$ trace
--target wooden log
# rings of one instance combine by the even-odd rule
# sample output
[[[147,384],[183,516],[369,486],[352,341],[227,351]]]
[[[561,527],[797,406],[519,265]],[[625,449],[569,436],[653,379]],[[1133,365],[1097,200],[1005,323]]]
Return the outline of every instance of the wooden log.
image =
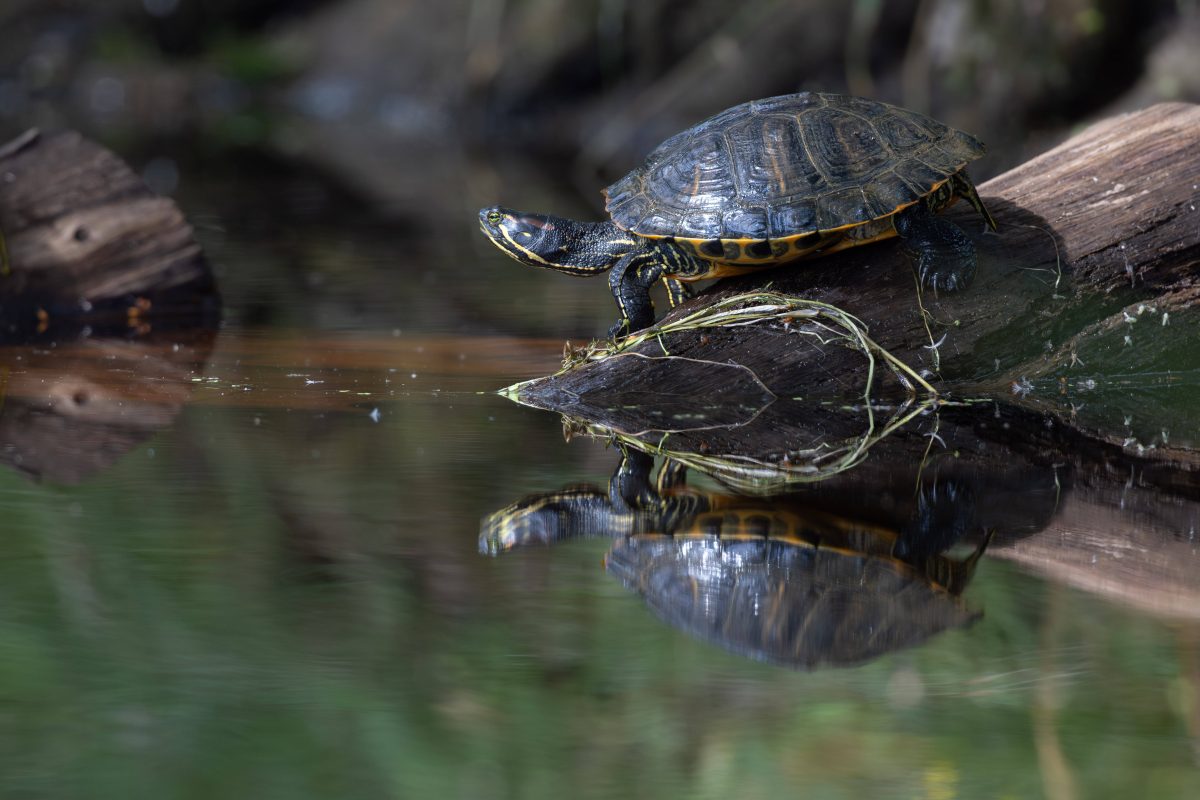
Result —
[[[1002,398],[1054,414],[1059,421],[1116,444],[1131,439],[1118,421],[1078,410],[1099,395],[1117,376],[1144,373],[1200,374],[1197,265],[1200,249],[1200,106],[1164,104],[1096,124],[1053,150],[984,184],[979,190],[1001,226],[998,235],[984,234],[979,216],[964,203],[946,212],[976,241],[980,264],[973,286],[954,294],[919,293],[910,262],[894,240],[719,283],[666,316],[659,327],[734,296],[769,289],[786,295],[836,306],[864,321],[872,341],[925,377],[939,392],[953,396]],[[798,317],[742,327],[681,330],[652,337],[617,354],[577,355],[573,369],[514,388],[521,401],[592,420],[596,409],[631,408],[652,395],[660,402],[753,402],[753,395],[841,403],[861,397],[873,364],[843,341],[796,333],[821,334],[823,329]],[[1163,436],[1155,455],[1186,456],[1200,441],[1185,432],[1200,430],[1200,411],[1164,408],[1152,424],[1174,428],[1175,437]]]
[[[211,271],[182,214],[170,199],[155,195],[133,171],[115,155],[72,131],[46,135],[31,131],[0,147],[0,232],[7,247],[0,268],[0,334],[11,338],[65,324],[94,325],[105,319],[138,327],[148,318],[182,314],[213,317],[218,303]]]

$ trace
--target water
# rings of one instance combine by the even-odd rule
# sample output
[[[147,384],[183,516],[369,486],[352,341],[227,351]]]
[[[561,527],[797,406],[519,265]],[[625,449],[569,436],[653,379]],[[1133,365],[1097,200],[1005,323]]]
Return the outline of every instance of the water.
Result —
[[[857,666],[799,671],[742,657],[666,624],[601,564],[613,542],[591,537],[489,557],[479,554],[480,520],[524,497],[585,483],[604,487],[620,456],[603,441],[563,437],[560,419],[493,394],[500,387],[557,369],[564,338],[604,331],[613,309],[602,284],[523,270],[477,240],[471,213],[454,236],[388,232],[377,221],[326,216],[309,225],[228,211],[200,196],[181,198],[219,274],[228,320],[212,339],[165,333],[138,339],[3,350],[0,575],[0,792],[15,797],[928,797],[1193,797],[1200,782],[1200,556],[1185,527],[1195,507],[1176,499],[1157,516],[1124,516],[1081,484],[1060,497],[1046,481],[1037,484],[1054,505],[1051,535],[997,536],[963,594],[963,604],[983,618]],[[734,494],[696,474],[691,483],[707,496]]]

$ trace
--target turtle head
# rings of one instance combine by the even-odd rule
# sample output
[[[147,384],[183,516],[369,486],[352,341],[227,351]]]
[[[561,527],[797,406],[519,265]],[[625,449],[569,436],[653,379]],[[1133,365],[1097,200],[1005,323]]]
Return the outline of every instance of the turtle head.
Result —
[[[550,545],[566,539],[601,535],[620,536],[627,532],[628,520],[613,511],[607,491],[590,486],[566,487],[558,492],[534,494],[487,516],[482,520],[479,541],[479,552],[488,555],[497,555],[514,549],[535,545]]]
[[[479,541],[479,551],[486,555],[496,555],[530,545],[547,545],[561,537],[556,524],[559,520],[539,503],[521,502],[489,515],[482,520]]]
[[[479,552],[488,555],[497,555],[518,548],[534,545],[547,545],[571,535],[570,512],[562,513],[564,509],[571,509],[570,499],[564,505],[563,498],[556,494],[532,496],[489,515],[482,521],[479,542]]]
[[[490,206],[479,211],[479,222],[482,232],[500,249],[515,259],[527,265],[552,269],[569,274],[585,276],[598,274],[608,269],[634,244],[627,235],[610,222],[598,223],[579,222],[554,216],[520,212],[498,206]]]
[[[481,230],[495,245],[515,259],[529,265],[543,267],[552,267],[562,260],[569,250],[569,242],[558,220],[546,215],[523,213],[497,206],[481,209],[479,216]]]

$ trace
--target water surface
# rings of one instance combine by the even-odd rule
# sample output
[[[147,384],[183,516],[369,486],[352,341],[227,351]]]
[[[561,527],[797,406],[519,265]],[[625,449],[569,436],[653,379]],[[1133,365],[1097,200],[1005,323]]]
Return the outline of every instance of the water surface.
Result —
[[[962,599],[981,619],[856,666],[802,671],[747,659],[667,625],[601,565],[612,541],[591,537],[489,558],[477,550],[481,520],[523,497],[585,483],[604,488],[620,456],[602,440],[564,438],[560,419],[497,396],[495,389],[558,368],[564,341],[605,330],[612,304],[601,284],[523,270],[474,240],[471,215],[446,253],[416,235],[385,236],[376,224],[342,220],[274,236],[184,196],[225,292],[228,322],[211,337],[167,333],[4,350],[0,497],[5,535],[0,542],[0,789],[19,797],[865,797],[1193,797],[1200,782],[1200,589],[1194,506],[1174,498],[1175,516],[1110,518],[1058,525],[1051,536],[998,539],[981,561]],[[702,491],[731,493],[709,478],[694,476]]]

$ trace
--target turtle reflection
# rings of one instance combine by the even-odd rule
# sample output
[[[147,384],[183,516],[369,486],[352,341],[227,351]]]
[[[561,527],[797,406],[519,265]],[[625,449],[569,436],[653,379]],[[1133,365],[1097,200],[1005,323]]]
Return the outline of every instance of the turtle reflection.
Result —
[[[629,450],[606,491],[586,486],[530,496],[485,518],[481,527],[480,550],[492,556],[519,547],[591,536],[608,536],[617,539],[605,559],[606,569],[639,594],[664,622],[746,657],[800,669],[857,664],[917,644],[942,631],[967,626],[981,615],[968,609],[960,598],[991,535],[986,535],[966,560],[953,560],[942,553],[967,532],[972,516],[970,499],[960,487],[948,482],[927,491],[909,523],[894,529],[810,508],[799,495],[756,498],[701,492],[683,487],[683,469],[667,461],[655,485],[650,484],[651,457]]]

